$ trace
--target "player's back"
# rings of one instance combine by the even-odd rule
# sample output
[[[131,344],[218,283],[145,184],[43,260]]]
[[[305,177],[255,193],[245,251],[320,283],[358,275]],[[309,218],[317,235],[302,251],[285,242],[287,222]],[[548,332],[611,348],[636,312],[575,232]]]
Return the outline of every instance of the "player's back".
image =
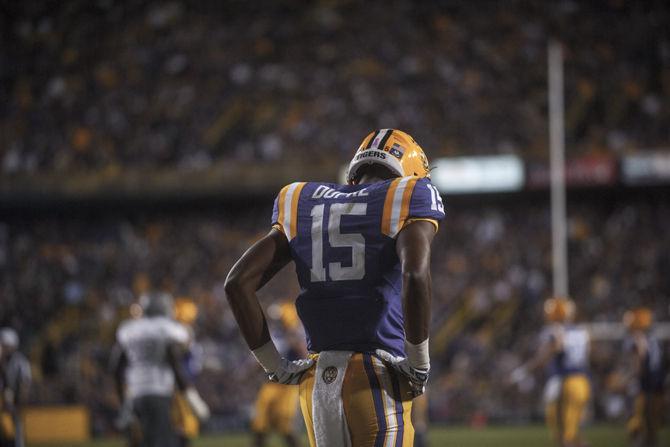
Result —
[[[444,212],[439,194],[427,178],[403,177],[369,184],[343,185],[324,183],[294,183],[282,189],[275,203],[273,223],[287,236],[302,290],[295,304],[307,334],[309,350],[317,352],[324,350],[348,350],[360,352],[371,352],[380,347],[398,355],[402,355],[404,334],[401,300],[401,270],[395,250],[395,238],[405,225],[413,219],[442,220]]]
[[[567,325],[563,335],[563,348],[562,369],[564,374],[577,373],[584,373],[588,371],[588,366],[590,347],[590,337],[588,331],[584,328],[579,326]]]
[[[639,381],[641,389],[646,392],[659,392],[663,390],[665,378],[665,367],[661,345],[657,337],[651,333],[638,333],[627,337],[624,343],[624,347],[626,351],[631,351],[634,349],[641,353],[642,357],[641,367],[639,371]]]
[[[169,395],[173,392],[174,384],[174,374],[168,362],[168,346],[173,343],[187,344],[189,336],[185,327],[174,321],[164,317],[149,317],[129,320],[121,324],[117,332],[117,339],[124,351],[128,360],[128,366],[126,370],[126,381],[128,388],[128,395],[133,398],[142,395]]]

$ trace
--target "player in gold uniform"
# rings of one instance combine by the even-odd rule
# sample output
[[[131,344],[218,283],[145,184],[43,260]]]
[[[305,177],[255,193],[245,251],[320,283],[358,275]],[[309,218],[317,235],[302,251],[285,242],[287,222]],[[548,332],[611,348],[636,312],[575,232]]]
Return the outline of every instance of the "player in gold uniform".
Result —
[[[187,401],[183,390],[176,390],[173,399],[171,413],[173,425],[178,436],[181,447],[188,447],[193,439],[197,438],[200,432],[200,421]],[[174,309],[174,313],[175,319],[187,328],[191,334],[191,340],[182,360],[185,374],[189,375],[192,381],[201,369],[196,359],[196,348],[193,331],[193,325],[198,315],[198,307],[192,299],[183,297],[175,300]]]
[[[659,341],[651,332],[653,317],[651,310],[644,307],[628,310],[624,315],[624,323],[629,333],[624,343],[624,350],[629,362],[630,367],[629,376],[634,396],[632,417],[628,421],[627,428],[633,446],[641,446],[650,447],[658,445],[658,432],[662,424],[663,406],[663,397],[665,374],[662,352]]]
[[[295,430],[296,417],[299,404],[299,395],[297,387],[286,386],[273,382],[266,382],[260,387],[255,404],[254,415],[250,425],[254,436],[254,447],[263,447],[266,443],[267,435],[272,432],[278,433],[284,438],[286,445],[292,447],[301,445]],[[285,348],[287,358],[302,358],[306,356],[307,352],[304,340],[304,333],[294,305],[290,302],[273,305],[267,313],[278,320],[282,329],[281,334],[277,334],[277,339]]]
[[[540,337],[540,346],[535,357],[512,373],[512,380],[518,382],[524,379],[531,370],[546,366],[548,376],[544,391],[545,416],[547,424],[557,445],[564,447],[575,447],[583,445],[579,435],[580,426],[585,408],[590,398],[591,390],[588,374],[588,369],[590,346],[590,336],[586,329],[573,324],[575,313],[575,301],[565,297],[554,297],[545,301],[544,308],[545,319],[547,323]]]

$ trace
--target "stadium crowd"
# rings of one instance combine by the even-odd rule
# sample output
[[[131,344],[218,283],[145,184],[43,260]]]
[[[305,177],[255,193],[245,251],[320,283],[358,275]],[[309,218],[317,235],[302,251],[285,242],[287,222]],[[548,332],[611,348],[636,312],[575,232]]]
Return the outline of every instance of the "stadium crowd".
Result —
[[[518,0],[481,6],[469,1],[410,2],[296,1],[218,2],[77,0],[59,8],[49,1],[13,2],[4,6],[0,60],[0,167],[2,174],[69,173],[85,171],[116,174],[130,168],[200,170],[231,161],[292,162],[308,158],[314,163],[334,157],[343,162],[369,129],[390,126],[407,130],[435,155],[515,153],[529,160],[546,157],[546,43],[554,35],[564,41],[566,58],[566,120],[569,157],[608,150],[618,154],[641,148],[667,146],[670,141],[670,9],[662,2],[538,2]]]
[[[83,403],[92,409],[95,433],[109,432],[117,407],[108,362],[116,328],[140,293],[153,287],[195,300],[201,310],[193,328],[203,353],[203,371],[196,383],[217,417],[210,423],[220,428],[244,426],[263,375],[241,339],[223,293],[223,281],[233,262],[248,244],[268,229],[266,216],[271,203],[194,214],[83,218],[50,218],[26,221],[11,220],[0,225],[0,323],[17,328],[33,369],[32,403]],[[468,204],[451,208],[447,200],[448,215],[434,247],[433,286],[433,371],[429,392],[433,421],[524,420],[538,416],[538,382],[518,389],[505,383],[505,377],[537,347],[537,336],[542,323],[542,302],[551,292],[549,214],[544,206],[523,201],[503,204]],[[663,227],[670,218],[670,206],[661,200],[640,201],[629,199],[615,203],[582,201],[570,205],[570,285],[582,321],[620,321],[625,309],[642,304],[652,307],[658,319],[668,320],[670,287],[668,276],[670,238]],[[611,415],[606,389],[610,375],[616,372],[620,342],[595,344],[594,358],[595,410],[597,416]],[[299,290],[289,271],[262,291],[264,305],[295,296]]]

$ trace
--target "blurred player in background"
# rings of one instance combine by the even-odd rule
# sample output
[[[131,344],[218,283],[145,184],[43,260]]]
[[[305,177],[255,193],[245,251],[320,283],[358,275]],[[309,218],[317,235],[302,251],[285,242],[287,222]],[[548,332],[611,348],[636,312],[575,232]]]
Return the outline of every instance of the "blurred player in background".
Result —
[[[429,418],[428,393],[424,393],[413,400],[412,415],[412,421],[415,430],[414,447],[428,447],[427,437]]]
[[[348,185],[297,182],[282,188],[275,202],[271,231],[249,249],[233,267],[226,281],[227,296],[245,339],[257,360],[275,382],[300,385],[300,402],[311,446],[352,446],[361,447],[380,445],[411,446],[415,440],[411,419],[412,399],[424,393],[429,371],[428,340],[431,302],[430,247],[444,211],[440,195],[430,181],[428,160],[420,146],[407,133],[392,129],[380,129],[368,135],[355,153],[348,170]],[[255,292],[293,259],[301,289],[295,305],[306,331],[308,348],[314,355],[308,360],[290,361],[280,355],[270,336],[266,320]]]
[[[624,351],[627,359],[629,383],[629,387],[633,400],[633,412],[627,426],[632,445],[636,447],[650,447],[658,445],[658,432],[662,424],[665,368],[660,342],[650,331],[654,317],[650,309],[642,307],[627,311],[624,315],[624,324],[628,331],[628,335],[624,342]]]
[[[581,422],[584,410],[590,398],[591,390],[589,378],[590,335],[586,329],[573,324],[575,315],[575,305],[573,300],[563,297],[553,297],[544,302],[544,315],[547,323],[540,337],[540,344],[537,353],[529,362],[512,372],[511,380],[519,383],[527,378],[529,373],[541,367],[547,368],[547,380],[543,394],[546,422],[558,446],[565,447],[575,447],[583,445],[579,435]]]
[[[174,313],[175,319],[185,327],[189,332],[189,342],[181,358],[182,367],[188,381],[193,383],[202,369],[202,347],[196,342],[193,325],[198,315],[198,310],[197,306],[193,300],[188,298],[179,298],[175,300]],[[178,389],[175,394],[172,406],[172,415],[173,423],[179,439],[181,447],[187,447],[191,445],[192,440],[198,436],[200,431],[200,421],[188,402],[185,393]]]
[[[17,332],[11,328],[1,328],[0,333],[0,417],[0,447],[21,447],[25,445],[22,417],[23,406],[27,401],[31,380],[31,374],[30,365],[26,357],[18,350],[19,344],[19,338]]]
[[[128,427],[135,416],[140,428],[140,439],[131,438],[131,443],[144,447],[178,447],[178,437],[171,419],[171,410],[176,386],[183,391],[188,403],[196,414],[205,420],[209,415],[209,409],[192,385],[183,369],[182,361],[183,351],[190,341],[190,335],[186,327],[173,320],[173,300],[170,295],[163,293],[148,293],[139,298],[143,314],[137,318],[123,322],[117,331],[117,343],[114,367],[117,390],[122,406],[119,422],[120,427]]]
[[[295,419],[299,405],[298,387],[288,386],[273,382],[266,382],[260,387],[255,404],[254,416],[251,422],[251,429],[254,435],[253,446],[258,447],[266,446],[266,439],[268,434],[273,431],[281,434],[287,445],[292,447],[300,445],[295,426]],[[281,329],[273,332],[273,338],[277,344],[279,351],[284,353],[285,358],[290,361],[306,357],[307,353],[302,327],[294,305],[290,302],[284,302],[280,304],[275,304],[268,309],[268,316],[274,320],[278,320],[278,325]]]

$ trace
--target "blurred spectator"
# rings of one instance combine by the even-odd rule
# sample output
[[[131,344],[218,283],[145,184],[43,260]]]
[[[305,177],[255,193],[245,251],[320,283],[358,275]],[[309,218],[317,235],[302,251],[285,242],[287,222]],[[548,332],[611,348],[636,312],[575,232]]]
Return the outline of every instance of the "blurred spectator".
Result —
[[[5,174],[46,172],[67,173],[91,170],[113,174],[128,169],[174,168],[184,170],[204,170],[222,163],[250,160],[291,163],[309,156],[312,163],[334,158],[345,162],[361,136],[380,126],[409,130],[433,156],[514,153],[533,160],[546,158],[546,44],[551,35],[565,42],[566,114],[568,156],[607,151],[620,154],[640,148],[670,145],[670,7],[664,2],[535,2],[523,0],[477,5],[467,1],[412,2],[408,0],[378,3],[337,0],[306,3],[293,0],[226,3],[140,0],[121,2],[76,0],[60,6],[47,1],[11,2],[3,29],[0,99],[0,167]]]
[[[224,415],[227,424],[243,424],[264,376],[246,350],[223,295],[223,279],[240,251],[266,230],[268,203],[202,214],[123,218],[111,216],[85,219],[55,219],[7,222],[6,263],[0,267],[1,290],[0,323],[14,325],[23,333],[37,374],[31,398],[33,403],[82,402],[93,408],[96,431],[109,431],[114,407],[113,384],[105,371],[116,325],[128,315],[130,303],[150,285],[158,285],[176,295],[191,298],[201,309],[193,328],[203,350],[203,371],[197,381],[214,414]],[[434,249],[432,342],[434,365],[431,389],[431,410],[434,418],[467,421],[471,417],[495,419],[528,418],[539,414],[536,400],[538,384],[532,383],[520,394],[505,386],[502,379],[535,349],[541,318],[541,302],[551,293],[549,213],[545,207],[523,199],[493,205],[460,205],[449,210],[448,224],[438,234]],[[670,218],[668,203],[652,199],[642,202],[630,197],[615,204],[585,200],[570,205],[570,289],[579,306],[581,321],[619,321],[624,310],[637,303],[651,307],[660,320],[668,319],[668,288],[663,261],[670,244],[670,237],[664,229]],[[603,391],[608,378],[615,370],[619,347],[603,342],[594,344],[594,394],[598,415],[604,414],[610,398]],[[265,305],[297,295],[297,285],[286,272],[261,292]],[[78,300],[68,299],[72,283],[78,283]]]

